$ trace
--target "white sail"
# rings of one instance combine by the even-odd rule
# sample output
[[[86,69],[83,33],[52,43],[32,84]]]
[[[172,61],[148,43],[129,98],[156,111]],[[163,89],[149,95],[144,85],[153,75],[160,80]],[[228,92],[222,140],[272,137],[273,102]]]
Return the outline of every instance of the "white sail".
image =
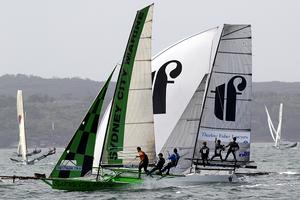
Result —
[[[98,126],[96,137],[94,155],[93,164],[93,168],[98,168],[100,162],[100,158],[102,154],[103,147],[105,138],[106,130],[109,118],[109,114],[111,110],[111,102],[110,102],[106,109]]]
[[[271,136],[274,142],[274,146],[277,148],[281,147],[280,146],[281,136],[282,118],[283,105],[281,102],[279,110],[279,117],[277,129],[275,129],[274,125],[268,111],[267,107],[265,105],[265,109],[267,116],[268,125],[270,132]]]
[[[167,155],[172,152],[174,148],[177,148],[180,153],[180,158],[176,167],[176,172],[183,172],[191,166],[190,162],[191,161],[185,158],[191,158],[193,155],[195,140],[197,134],[200,118],[202,103],[204,95],[205,87],[207,79],[207,74],[203,79],[200,84],[190,101],[179,120],[172,132],[168,138],[161,151],[163,155]]]
[[[207,74],[211,65],[211,59],[215,51],[217,44],[216,38],[219,38],[219,34],[221,33],[222,27],[216,27],[187,38],[169,47],[158,54],[153,59],[152,65],[153,75],[153,97],[154,115],[155,127],[156,147],[156,151],[160,152],[163,146],[166,142],[172,131],[176,125],[191,99],[204,76]]]
[[[275,135],[276,132],[276,129],[275,129],[270,116],[268,110],[266,106],[265,105],[265,109],[267,116],[268,125],[270,132],[271,136],[274,142],[275,142],[276,138],[275,140],[276,137],[276,133]]]
[[[279,121],[276,134],[276,138],[275,145],[281,146],[280,145],[281,137],[282,121],[282,119],[283,105],[281,102],[279,112]]]
[[[27,148],[26,141],[25,124],[25,118],[24,114],[23,103],[22,90],[18,90],[17,93],[17,113],[19,128],[19,139],[18,154],[19,152],[22,156],[23,161],[27,162]]]
[[[238,161],[248,161],[250,157],[250,143],[251,121],[251,111],[250,107],[252,95],[252,61],[251,38],[251,25],[224,25],[215,57],[207,83],[205,98],[203,105],[200,125],[194,153],[194,158],[200,158],[199,150],[205,140],[213,153],[214,149],[214,142],[216,138],[221,140],[223,144],[229,143],[235,136],[240,147],[239,151],[236,156]]]

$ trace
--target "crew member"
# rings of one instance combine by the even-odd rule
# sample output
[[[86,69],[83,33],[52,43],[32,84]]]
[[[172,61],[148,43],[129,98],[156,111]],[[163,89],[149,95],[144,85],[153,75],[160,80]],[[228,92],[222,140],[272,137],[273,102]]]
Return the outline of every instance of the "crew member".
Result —
[[[148,173],[147,167],[148,167],[149,160],[147,155],[143,150],[142,152],[141,147],[137,147],[137,151],[139,155],[135,156],[140,158],[139,168],[138,166],[139,172],[139,173],[138,177],[141,178],[141,169],[144,168],[145,173]]]
[[[168,164],[160,171],[163,172],[167,170],[166,175],[169,175],[169,172],[171,168],[177,166],[178,161],[180,157],[178,153],[176,148],[174,148],[173,153],[172,155],[169,155],[168,160],[169,158],[170,162],[168,162]]]
[[[154,171],[159,170],[159,174],[161,175],[162,173],[161,171],[165,162],[165,158],[164,160],[163,155],[164,154],[160,153],[158,155],[158,160],[156,164],[149,173],[146,174],[148,175],[152,176],[151,175]]]
[[[235,152],[239,150],[239,146],[237,142],[236,141],[236,137],[233,137],[233,141],[229,143],[226,147],[230,147],[229,148],[226,155],[225,160],[226,161],[230,153],[232,153],[235,161],[236,163],[237,161]]]
[[[205,141],[204,140],[203,145],[200,150],[201,157],[202,159],[202,163],[205,168],[205,166],[207,164],[209,164],[208,162],[209,148],[207,146],[207,142]],[[206,164],[204,163],[206,162]]]

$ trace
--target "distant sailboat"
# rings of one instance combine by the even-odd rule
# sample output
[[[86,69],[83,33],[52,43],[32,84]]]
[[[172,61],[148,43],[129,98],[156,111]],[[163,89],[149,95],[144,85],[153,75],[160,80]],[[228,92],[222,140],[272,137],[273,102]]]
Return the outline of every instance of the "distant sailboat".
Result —
[[[278,125],[276,130],[273,124],[272,120],[269,114],[267,107],[265,105],[265,110],[267,115],[268,125],[270,132],[272,138],[274,142],[274,147],[278,149],[282,148],[280,147],[287,148],[291,148],[297,146],[297,142],[293,142],[283,141],[282,142],[281,137],[282,121],[283,105],[284,104],[280,103],[279,114]]]
[[[22,90],[18,90],[17,93],[17,112],[19,127],[19,139],[18,152],[17,150],[18,155],[22,156],[22,161],[26,163],[27,163],[28,159],[27,158],[27,145],[25,129],[25,119],[24,114],[23,103]]]
[[[13,158],[10,158],[12,161],[19,162],[26,164],[33,164],[36,160],[40,160],[43,158],[55,153],[55,149],[50,149],[46,156],[44,155],[40,156],[40,157],[29,160],[28,157],[33,155],[41,153],[41,149],[36,149],[36,148],[31,152],[28,153],[26,136],[25,125],[25,117],[23,101],[22,90],[18,90],[17,93],[17,113],[19,129],[19,142],[17,152],[17,156],[22,158],[21,160]]]

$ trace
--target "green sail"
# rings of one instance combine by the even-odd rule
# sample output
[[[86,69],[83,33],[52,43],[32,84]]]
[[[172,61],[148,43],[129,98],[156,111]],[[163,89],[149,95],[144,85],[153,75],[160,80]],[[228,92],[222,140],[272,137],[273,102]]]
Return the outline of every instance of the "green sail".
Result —
[[[106,145],[106,149],[105,156],[107,160],[108,164],[122,164],[122,160],[118,156],[118,152],[123,150],[124,139],[125,121],[129,89],[133,67],[139,42],[144,25],[150,6],[138,11],[132,28],[125,52],[122,62],[117,83],[112,105],[107,131]]]
[[[114,71],[113,71],[97,96],[94,101],[73,137],[54,168],[49,177],[52,178],[62,178],[81,177],[85,175],[89,171],[92,169],[93,161],[93,157],[97,131],[99,119],[107,89]]]

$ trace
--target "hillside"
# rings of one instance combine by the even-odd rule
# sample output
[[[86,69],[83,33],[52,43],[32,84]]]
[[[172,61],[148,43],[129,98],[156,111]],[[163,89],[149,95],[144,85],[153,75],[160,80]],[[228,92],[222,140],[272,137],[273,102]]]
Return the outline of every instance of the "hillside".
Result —
[[[77,78],[65,79],[44,79],[36,76],[16,75],[5,75],[0,78],[0,148],[12,147],[17,145],[18,139],[18,130],[16,112],[16,91],[22,87],[26,114],[26,123],[27,139],[30,147],[34,147],[65,146],[76,129],[93,99],[97,94],[103,83],[90,80]],[[284,101],[284,113],[282,133],[283,137],[292,140],[300,141],[300,134],[298,133],[300,117],[300,83],[265,82],[263,83],[253,83],[253,89],[252,136],[252,140],[258,142],[266,142],[271,140],[267,127],[264,105],[267,105],[271,115],[276,123],[278,112],[279,103]],[[108,96],[112,96],[112,87],[108,92]]]

